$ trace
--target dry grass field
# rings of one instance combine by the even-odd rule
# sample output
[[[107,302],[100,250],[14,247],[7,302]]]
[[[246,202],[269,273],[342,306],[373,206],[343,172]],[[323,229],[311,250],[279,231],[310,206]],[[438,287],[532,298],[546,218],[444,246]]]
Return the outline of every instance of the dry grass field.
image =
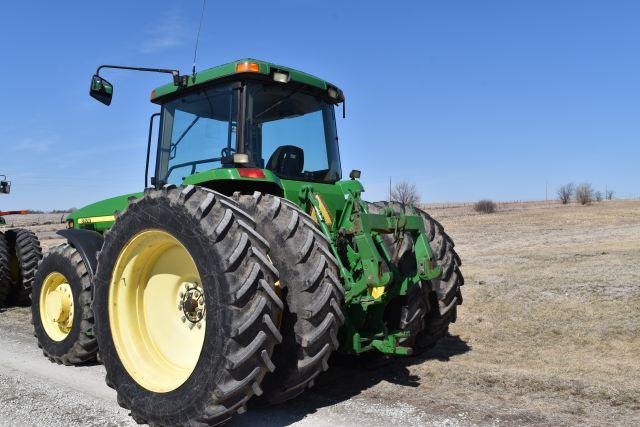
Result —
[[[469,210],[440,218],[454,239],[462,259],[466,283],[463,292],[465,299],[457,322],[450,330],[451,336],[426,355],[389,364],[373,374],[379,382],[369,380],[371,387],[360,392],[360,396],[402,401],[433,415],[449,414],[465,424],[598,425],[640,425],[640,201],[614,201],[585,206],[566,206],[535,203],[526,208],[511,209],[488,215],[474,214]],[[352,384],[371,375],[354,371],[337,373],[326,385],[326,393],[347,377]]]
[[[430,363],[418,369],[438,383],[439,391],[453,386],[457,402],[473,401],[495,409],[495,416],[516,416],[523,422],[546,424],[640,424],[640,201],[621,201],[596,204],[592,206],[544,207],[479,216],[464,216],[445,220],[447,227],[457,240],[467,279],[466,300],[459,321],[450,332],[472,348],[452,364]]]
[[[413,358],[385,360],[366,358],[353,362],[337,361],[304,396],[278,408],[251,411],[236,421],[234,425],[250,425],[256,422],[277,425],[296,423],[307,425],[398,424],[419,425],[640,425],[640,201],[613,201],[584,206],[532,203],[500,209],[496,214],[482,215],[473,213],[470,208],[438,209],[431,210],[454,238],[463,262],[465,300],[449,336],[429,353]],[[50,226],[39,226],[46,247],[56,243]],[[28,316],[26,311],[0,314],[17,319]]]

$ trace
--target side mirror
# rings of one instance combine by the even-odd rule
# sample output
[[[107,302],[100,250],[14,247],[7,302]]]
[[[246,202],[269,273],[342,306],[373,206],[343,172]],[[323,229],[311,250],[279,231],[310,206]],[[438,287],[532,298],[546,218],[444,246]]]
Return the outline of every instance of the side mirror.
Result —
[[[9,181],[3,180],[4,181],[0,181],[0,193],[5,194],[9,194],[10,192],[11,184]]]
[[[350,172],[349,176],[352,180],[359,179],[361,176],[361,171],[359,170],[355,170],[355,169]]]
[[[113,85],[101,77],[97,75],[93,75],[91,82],[90,91],[90,96],[102,103],[108,106],[111,102],[113,94]]]

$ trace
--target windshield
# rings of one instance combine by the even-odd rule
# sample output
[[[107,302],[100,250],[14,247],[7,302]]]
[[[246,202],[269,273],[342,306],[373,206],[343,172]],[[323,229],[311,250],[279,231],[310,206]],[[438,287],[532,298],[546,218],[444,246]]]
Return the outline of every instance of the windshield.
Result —
[[[163,140],[160,145],[159,158],[160,169],[158,175],[164,183],[180,185],[185,177],[201,171],[220,167],[222,158],[229,156],[235,151],[236,141],[238,105],[236,92],[229,85],[208,88],[171,101],[164,105],[162,116]]]
[[[333,182],[341,179],[341,171],[333,105],[304,92],[297,87],[249,82],[247,86],[245,144],[245,149],[253,166],[271,170],[282,178],[326,182]]]
[[[319,98],[301,91],[301,86],[286,85],[248,81],[241,92],[239,85],[216,85],[172,100],[163,105],[161,131],[156,175],[160,184],[181,184],[184,178],[197,172],[224,167],[235,167],[230,157],[237,152],[248,155],[249,163],[243,166],[269,169],[281,178],[322,182],[334,182],[342,178],[333,105]],[[239,129],[239,117],[244,117],[243,129]],[[242,139],[243,144],[238,144],[238,138]]]

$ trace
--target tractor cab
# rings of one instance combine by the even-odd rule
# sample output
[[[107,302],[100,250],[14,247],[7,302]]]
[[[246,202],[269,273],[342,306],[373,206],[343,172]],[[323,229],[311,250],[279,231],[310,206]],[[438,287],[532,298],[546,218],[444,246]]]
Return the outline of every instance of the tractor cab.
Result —
[[[344,102],[343,92],[336,87],[311,75],[263,61],[244,59],[185,76],[173,71],[174,81],[154,90],[150,100],[161,107],[155,170],[151,183],[157,188],[167,184],[196,184],[209,186],[223,192],[242,184],[236,181],[232,187],[224,183],[229,180],[263,179],[277,185],[283,180],[333,184],[342,178],[334,106]],[[109,106],[114,87],[96,74],[92,79],[91,92],[93,97]]]
[[[338,89],[316,78],[293,70],[254,60],[242,60],[205,71],[197,75],[194,84],[181,88],[171,85],[156,89],[152,94],[152,101],[161,104],[161,122],[154,182],[158,187],[167,184],[182,184],[187,177],[213,169],[237,169],[241,178],[259,178],[270,172],[279,179],[325,183],[334,183],[342,178],[335,119],[334,105],[345,100]]]
[[[1,178],[2,176],[2,179],[0,179],[0,194],[9,194],[10,192],[11,186],[11,182],[7,180],[7,177],[3,175],[0,175]]]
[[[161,127],[157,156],[156,179],[159,184],[181,184],[186,177],[207,170],[219,168],[248,168],[269,170],[279,178],[284,179],[332,183],[341,179],[341,171],[333,102],[305,89],[305,85],[251,78],[245,74],[233,82],[207,84],[187,93],[180,93],[162,104]]]

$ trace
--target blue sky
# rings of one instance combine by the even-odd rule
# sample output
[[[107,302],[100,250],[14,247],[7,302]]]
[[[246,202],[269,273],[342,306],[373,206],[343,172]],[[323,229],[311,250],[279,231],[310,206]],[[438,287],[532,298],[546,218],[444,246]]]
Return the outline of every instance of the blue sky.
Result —
[[[416,182],[425,201],[542,199],[547,181],[550,195],[565,181],[590,181],[597,189],[614,188],[620,197],[640,196],[640,1],[403,1],[393,2],[281,0],[233,3],[208,0],[200,43],[198,69],[202,69],[243,57],[256,57],[306,71],[338,84],[347,94],[347,119],[338,121],[344,175],[352,168],[361,169],[369,200],[385,198],[389,178]],[[13,179],[13,194],[0,197],[0,209],[47,209],[79,206],[107,197],[139,190],[143,182],[148,116],[158,108],[148,102],[151,89],[167,81],[164,75],[107,71],[104,75],[115,85],[115,98],[109,109],[87,97],[89,80],[99,63],[190,69],[201,1],[161,1],[59,2],[11,2],[3,7],[0,31],[0,171]]]

